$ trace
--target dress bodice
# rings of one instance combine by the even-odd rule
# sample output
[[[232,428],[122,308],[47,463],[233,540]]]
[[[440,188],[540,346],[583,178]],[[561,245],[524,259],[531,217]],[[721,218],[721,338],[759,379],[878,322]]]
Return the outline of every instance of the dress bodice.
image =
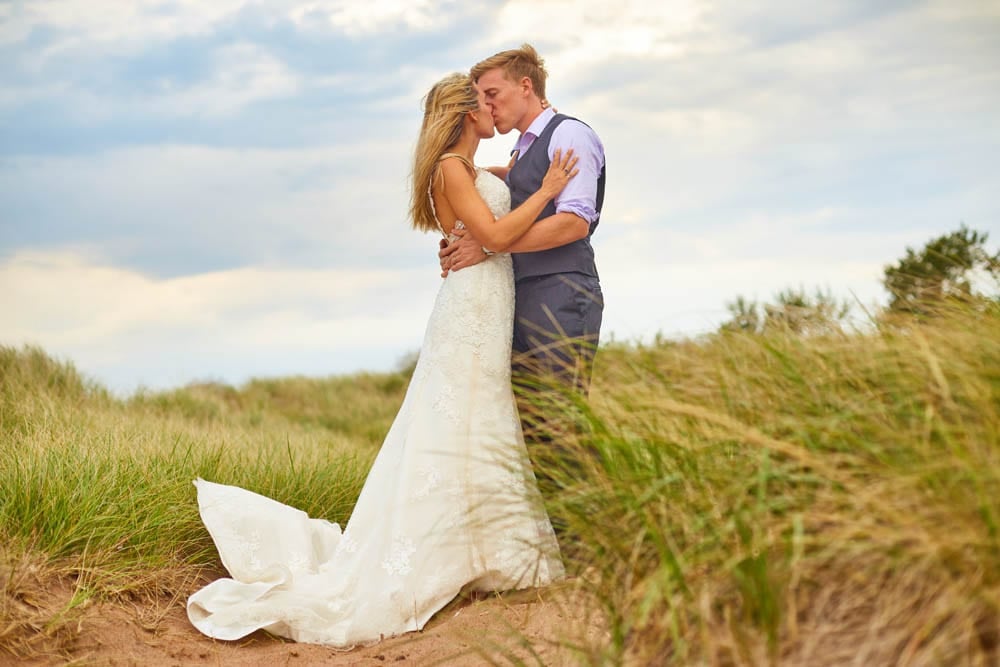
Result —
[[[495,219],[507,214],[510,210],[510,192],[504,181],[485,169],[476,168],[476,175],[475,184],[477,191],[489,208]],[[454,235],[446,233],[438,218],[433,205],[433,199],[431,196],[431,203],[436,222],[443,235],[450,240],[454,240]],[[455,229],[465,229],[465,225],[460,219],[455,222]]]
[[[504,181],[485,169],[477,168],[476,188],[496,219],[507,214],[510,210],[511,198],[509,189]]]

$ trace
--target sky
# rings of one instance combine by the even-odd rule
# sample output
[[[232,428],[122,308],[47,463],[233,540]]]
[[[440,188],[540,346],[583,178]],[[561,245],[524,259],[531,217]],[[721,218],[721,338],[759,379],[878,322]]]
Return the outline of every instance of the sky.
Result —
[[[212,380],[238,385],[251,378],[390,370],[418,349],[438,286],[437,239],[409,228],[409,175],[424,94],[436,80],[502,50],[530,41],[546,59],[550,102],[594,127],[607,149],[608,179],[602,222],[593,240],[605,298],[603,339],[635,342],[708,333],[727,317],[726,304],[739,296],[766,301],[786,287],[821,288],[865,306],[887,302],[881,282],[884,266],[963,223],[1000,241],[1000,3],[990,0],[800,2],[796,0],[600,0],[366,0],[0,0],[0,346],[38,345],[119,394]],[[482,143],[476,161],[482,165],[505,163],[517,131]]]

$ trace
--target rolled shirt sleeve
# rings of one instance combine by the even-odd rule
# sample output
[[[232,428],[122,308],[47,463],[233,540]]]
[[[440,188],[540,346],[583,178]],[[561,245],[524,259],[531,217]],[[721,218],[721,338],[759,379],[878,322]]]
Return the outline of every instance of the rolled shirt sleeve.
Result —
[[[600,174],[605,162],[604,148],[597,134],[587,125],[577,120],[566,119],[554,130],[548,147],[549,158],[552,159],[556,149],[561,149],[564,156],[568,149],[574,149],[574,156],[579,158],[575,167],[580,171],[555,198],[556,211],[575,214],[591,224],[598,219],[597,204],[597,191]]]

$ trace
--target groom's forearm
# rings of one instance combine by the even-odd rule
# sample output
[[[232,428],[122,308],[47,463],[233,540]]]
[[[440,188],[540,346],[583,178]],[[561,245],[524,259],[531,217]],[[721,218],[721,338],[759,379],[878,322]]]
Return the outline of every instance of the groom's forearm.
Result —
[[[510,167],[500,166],[490,166],[485,169],[502,180],[505,180],[508,172],[510,171]]]
[[[493,166],[487,167],[487,171],[488,171],[502,180],[506,180],[507,175],[515,163],[516,157],[512,156],[509,162],[506,166]]]
[[[586,237],[589,232],[589,223],[581,217],[571,213],[557,213],[532,224],[528,231],[503,251],[508,252],[536,252],[562,246]]]

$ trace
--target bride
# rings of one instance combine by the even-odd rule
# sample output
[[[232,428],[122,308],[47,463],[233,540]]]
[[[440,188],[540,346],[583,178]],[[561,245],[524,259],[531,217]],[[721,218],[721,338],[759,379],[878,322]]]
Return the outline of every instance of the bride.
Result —
[[[189,597],[188,618],[204,635],[233,641],[259,629],[298,641],[347,648],[422,628],[431,616],[462,591],[494,591],[543,586],[562,577],[564,572],[552,527],[541,502],[522,436],[510,383],[511,343],[514,299],[511,256],[498,252],[482,263],[450,274],[442,284],[427,326],[419,358],[403,403],[375,460],[345,529],[241,488],[196,480],[200,514],[231,577],[217,580]],[[491,250],[502,251],[529,228],[549,200],[576,174],[574,157],[556,155],[539,191],[512,212],[507,186],[490,172],[472,166],[479,140],[494,136],[493,118],[467,75],[454,74],[435,84],[428,94],[415,158],[412,215],[415,228],[447,235],[466,227]]]

